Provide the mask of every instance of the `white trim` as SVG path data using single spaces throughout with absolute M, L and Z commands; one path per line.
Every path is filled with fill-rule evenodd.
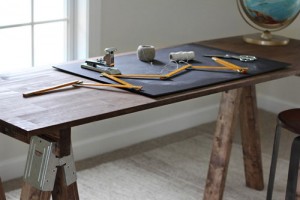
M 285 101 L 275 97 L 262 94 L 258 94 L 257 97 L 258 107 L 270 112 L 274 113 L 278 113 L 284 110 L 292 108 L 299 108 L 300 106 L 300 104 L 298 104 L 291 102 Z
M 26 160 L 26 154 L 23 155 L 19 157 L 14 157 L 10 159 L 4 160 L 0 162 L 0 172 L 2 181 L 12 180 L 13 179 L 17 178 L 22 177 L 24 172 Z
M 34 0 L 31 0 L 31 22 L 29 26 L 30 26 L 31 30 L 31 66 L 34 66 L 35 64 L 34 59 L 35 61 L 35 54 L 34 56 L 35 51 L 34 44 L 34 23 L 33 25 L 34 19 Z
M 172 133 L 197 126 L 204 123 L 210 122 L 215 120 L 217 115 L 219 104 L 215 102 L 205 106 L 199 104 L 194 110 L 190 110 L 187 112 L 178 112 L 178 114 L 166 118 L 155 113 L 156 111 L 149 110 L 131 114 L 132 117 L 126 116 L 126 120 L 128 120 L 128 126 L 117 128 L 111 131 L 107 130 L 110 123 L 114 123 L 119 120 L 123 121 L 123 118 L 115 118 L 80 126 L 72 129 L 72 136 L 86 134 L 85 138 L 73 141 L 74 155 L 76 160 L 81 160 L 93 156 L 105 153 L 141 142 Z M 0 161 L 0 172 L 3 181 L 9 180 L 15 178 L 23 176 L 27 151 L 24 154 L 14 158 L 4 159 Z M 274 97 L 259 94 L 257 95 L 258 103 L 258 107 L 271 112 L 276 113 L 289 108 L 296 107 L 300 107 L 300 105 L 284 101 Z M 136 124 L 134 120 L 154 115 L 159 117 L 154 117 L 155 121 L 143 120 L 146 122 Z M 154 113 L 148 115 L 149 111 Z
M 144 122 L 137 125 L 133 119 L 128 119 L 130 124 L 124 128 L 117 129 L 113 131 L 102 133 L 98 133 L 103 131 L 103 121 L 72 128 L 72 136 L 76 134 L 80 135 L 85 134 L 89 136 L 84 137 L 84 139 L 73 142 L 74 156 L 76 160 L 80 160 L 122 148 L 131 145 L 165 135 L 182 130 L 200 125 L 204 123 L 210 122 L 216 119 L 218 108 L 218 104 L 213 104 L 204 107 L 200 106 L 193 110 L 165 118 L 161 116 L 156 117 L 155 120 L 149 123 L 147 119 L 143 120 Z M 0 161 L 0 173 L 3 181 L 9 180 L 20 177 L 23 175 L 26 159 L 26 151 L 24 154 L 17 157 Z M 135 113 L 131 115 L 142 115 L 147 118 L 149 110 L 143 112 Z M 113 122 L 116 119 L 110 119 L 110 121 L 105 121 L 106 125 Z
M 30 22 L 27 23 L 13 24 L 2 26 L 0 26 L 0 29 L 15 28 L 15 27 L 30 26 L 31 30 L 31 66 L 35 65 L 34 59 L 35 60 L 34 36 L 34 32 L 35 34 L 34 27 L 35 25 L 51 23 L 58 22 L 65 22 L 67 23 L 66 38 L 67 39 L 66 44 L 66 49 L 67 53 L 65 58 L 66 60 L 70 60 L 74 59 L 74 47 L 73 43 L 74 39 L 74 33 L 73 35 L 74 30 L 73 25 L 74 27 L 74 5 L 73 0 L 68 0 L 66 1 L 67 5 L 66 11 L 67 13 L 67 17 L 58 19 L 50 20 L 39 21 L 35 22 L 34 19 L 34 0 L 31 0 L 31 15 Z
M 73 37 L 74 47 L 73 45 L 74 52 L 73 59 L 84 59 L 88 57 L 88 53 L 89 43 L 88 44 L 89 38 L 88 34 L 89 32 L 88 28 L 89 26 L 89 10 L 88 12 L 89 4 L 89 0 L 75 0 L 74 3 L 74 25 L 73 29 L 74 39 Z
M 36 22 L 32 22 L 26 23 L 16 24 L 10 25 L 0 26 L 0 29 L 11 28 L 25 26 L 31 26 L 41 24 L 56 22 L 64 21 L 68 21 L 68 18 L 60 18 L 62 19 L 49 20 Z
M 76 160 L 81 160 L 85 158 L 94 156 L 129 146 L 137 143 L 180 131 L 197 126 L 201 124 L 207 123 L 215 120 L 216 118 L 219 106 L 218 104 L 205 107 L 201 107 L 197 109 L 187 112 L 182 113 L 172 116 L 165 118 L 158 116 L 155 121 L 148 122 L 147 118 L 143 124 L 137 124 L 133 122 L 128 127 L 124 128 L 114 131 L 109 132 L 105 132 L 105 134 L 100 133 L 102 129 L 101 123 L 96 124 L 93 130 L 98 129 L 98 133 L 93 137 L 89 137 L 82 140 L 78 141 L 73 144 L 74 152 L 74 156 Z M 82 134 L 82 130 L 88 131 L 88 125 L 86 125 L 78 129 L 74 128 L 73 134 Z M 148 116 L 143 116 L 146 118 Z M 85 148 L 88 146 L 90 148 Z
M 75 4 L 73 0 L 67 0 L 67 36 L 66 40 L 67 38 L 67 52 L 66 59 L 68 60 L 72 60 L 76 57 L 74 57 L 75 53 L 74 46 L 75 37 L 74 33 L 75 15 Z

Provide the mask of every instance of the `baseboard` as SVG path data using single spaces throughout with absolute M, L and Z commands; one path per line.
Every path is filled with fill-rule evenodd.
M 153 115 L 157 111 L 146 111 L 112 119 L 106 120 L 103 122 L 97 122 L 73 128 L 72 131 L 75 136 L 73 143 L 73 148 L 75 160 L 80 160 L 128 146 L 144 141 L 193 127 L 215 120 L 218 109 L 218 104 L 212 104 L 214 105 L 204 106 L 199 105 L 194 109 L 187 112 L 178 113 L 175 115 L 166 117 L 159 114 Z M 3 182 L 9 180 L 23 176 L 27 156 L 27 152 L 21 152 L 19 157 L 15 157 L 8 160 L 1 160 L 0 165 L 0 174 Z M 103 131 L 103 129 L 110 129 L 104 126 L 108 126 L 116 121 L 120 124 L 126 119 L 126 124 L 122 127 L 113 129 L 111 132 L 107 130 Z M 141 120 L 139 119 L 147 117 L 147 112 L 153 112 L 150 120 L 145 119 Z M 78 135 L 85 136 L 78 139 L 75 135 L 80 136 Z M 138 124 L 136 124 L 135 120 L 139 120 Z
M 145 119 L 145 123 L 135 125 L 134 122 L 130 123 L 133 126 L 127 126 L 126 128 L 111 132 L 108 132 L 104 135 L 98 134 L 93 137 L 90 137 L 84 140 L 78 141 L 73 144 L 75 159 L 78 160 L 108 152 L 118 149 L 126 147 L 140 142 L 145 141 L 179 131 L 180 131 L 206 123 L 215 120 L 217 114 L 218 108 L 218 104 L 207 107 L 199 108 L 189 112 L 182 113 L 172 116 L 165 118 L 161 118 L 157 116 L 156 120 L 150 122 Z M 101 126 L 99 125 L 99 131 Z M 141 116 L 135 117 L 140 118 Z M 88 146 L 90 148 L 85 148 Z
M 278 113 L 284 110 L 292 108 L 298 108 L 300 107 L 300 103 L 298 104 L 292 102 L 284 101 L 279 98 L 271 96 L 264 95 L 262 94 L 258 94 L 257 97 L 258 107 L 264 110 L 268 111 L 272 113 Z
M 104 122 L 97 122 L 72 129 L 75 134 L 85 136 L 78 139 L 75 138 L 73 142 L 74 155 L 76 160 L 80 160 L 128 146 L 144 141 L 193 127 L 215 120 L 218 112 L 218 103 L 213 103 L 208 106 L 197 106 L 197 108 L 186 112 L 182 112 L 168 117 L 157 115 L 152 116 L 151 120 L 140 120 L 142 118 L 147 118 L 146 111 L 132 114 L 128 116 L 119 117 L 115 119 L 111 119 Z M 14 179 L 23 175 L 27 154 L 27 152 L 22 152 L 20 156 L 0 161 L 0 174 L 3 181 Z M 300 107 L 300 105 L 294 103 L 283 101 L 277 98 L 260 94 L 257 95 L 258 103 L 258 107 L 270 112 L 276 113 L 289 108 Z M 127 121 L 120 129 L 116 128 L 111 131 L 110 132 L 107 124 L 111 124 L 111 121 L 119 123 L 125 120 Z M 137 124 L 136 124 L 135 120 L 139 120 Z M 99 133 L 104 130 L 105 133 Z M 152 110 L 152 114 L 156 112 Z
M 5 181 L 21 177 L 24 173 L 25 165 L 27 157 L 27 155 L 25 152 L 24 154 L 18 157 L 14 157 L 10 159 L 6 160 L 0 162 L 0 173 L 2 181 Z

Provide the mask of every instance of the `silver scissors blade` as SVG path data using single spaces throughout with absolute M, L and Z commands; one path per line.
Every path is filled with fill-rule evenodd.
M 214 54 L 208 55 L 210 54 L 202 55 L 205 57 L 215 57 L 229 59 L 235 59 L 239 60 L 243 62 L 249 62 L 257 60 L 258 59 L 254 56 L 250 55 L 239 55 L 223 54 L 224 55 L 219 54 L 218 56 L 218 54 L 212 55 Z

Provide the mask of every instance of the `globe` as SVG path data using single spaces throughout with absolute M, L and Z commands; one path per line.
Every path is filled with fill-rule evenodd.
M 251 43 L 263 45 L 284 45 L 288 43 L 289 39 L 284 37 L 272 35 L 271 32 L 280 30 L 286 27 L 293 22 L 298 15 L 300 11 L 300 0 L 237 0 L 238 7 L 241 14 L 245 21 L 251 26 L 258 30 L 263 31 L 263 34 L 252 34 L 244 36 L 243 38 L 246 42 Z

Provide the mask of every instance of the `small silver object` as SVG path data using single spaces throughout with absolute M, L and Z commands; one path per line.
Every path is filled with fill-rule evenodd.
M 251 62 L 256 60 L 258 59 L 254 56 L 250 55 L 237 55 L 226 54 L 222 55 L 203 55 L 206 57 L 215 57 L 229 59 L 235 59 L 239 60 L 243 62 Z
M 113 47 L 109 47 L 111 48 L 105 48 L 105 50 L 104 50 L 106 54 L 102 57 L 98 59 L 97 58 L 97 62 L 99 62 L 99 64 L 110 67 L 114 67 L 114 52 L 118 50 L 117 49 Z

